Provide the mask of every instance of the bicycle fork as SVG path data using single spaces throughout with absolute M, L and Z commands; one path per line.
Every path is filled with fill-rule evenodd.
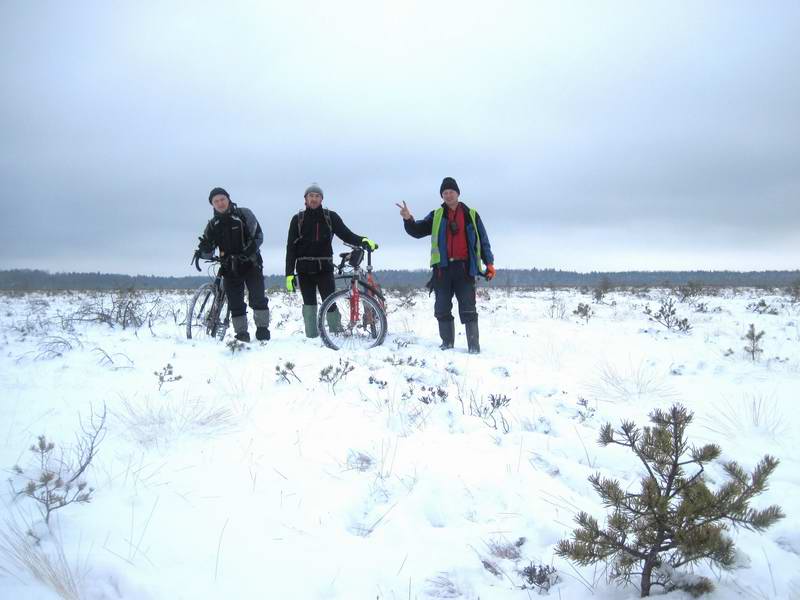
M 360 292 L 356 281 L 354 280 L 351 285 L 350 310 L 350 321 L 351 327 L 358 323 L 359 321 Z

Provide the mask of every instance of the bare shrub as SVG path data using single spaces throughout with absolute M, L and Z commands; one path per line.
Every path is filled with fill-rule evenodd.
M 548 317 L 552 319 L 563 320 L 566 318 L 566 310 L 567 312 L 565 301 L 558 297 L 555 289 L 552 289 L 550 298 L 549 299 L 549 304 L 546 311 Z
M 106 293 L 96 293 L 89 296 L 75 312 L 62 318 L 65 327 L 71 327 L 78 322 L 107 324 L 111 327 L 119 326 L 123 329 L 133 328 L 137 329 L 146 323 L 152 328 L 153 320 L 161 315 L 161 295 L 146 295 L 143 291 L 132 288 Z
M 46 317 L 38 310 L 33 312 L 29 312 L 25 315 L 24 320 L 18 321 L 11 324 L 10 329 L 25 337 L 31 335 L 48 335 L 54 324 L 52 319 Z
M 96 415 L 92 412 L 89 423 L 80 422 L 81 432 L 76 437 L 76 443 L 74 447 L 56 452 L 56 446 L 43 435 L 38 436 L 37 442 L 28 449 L 35 457 L 35 465 L 25 469 L 15 464 L 12 469 L 14 476 L 9 482 L 16 497 L 27 497 L 35 502 L 45 522 L 49 526 L 51 516 L 54 511 L 74 503 L 80 504 L 90 502 L 93 490 L 83 479 L 84 474 L 96 455 L 105 435 L 106 410 L 104 405 L 102 414 Z
M 502 410 L 509 406 L 511 399 L 504 394 L 490 394 L 487 399 L 477 397 L 473 391 L 470 391 L 468 401 L 465 406 L 464 395 L 459 387 L 457 398 L 462 406 L 462 414 L 479 417 L 485 424 L 494 429 L 500 429 L 505 433 L 510 432 L 510 425 Z

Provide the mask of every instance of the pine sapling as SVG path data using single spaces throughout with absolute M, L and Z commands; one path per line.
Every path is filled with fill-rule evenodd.
M 15 464 L 12 470 L 16 479 L 10 480 L 12 490 L 16 496 L 29 498 L 36 502 L 45 522 L 49 527 L 49 518 L 54 511 L 74 503 L 79 504 L 91 502 L 93 490 L 84 480 L 84 473 L 92 462 L 105 435 L 106 410 L 104 406 L 102 414 L 96 415 L 93 411 L 88 424 L 81 423 L 81 432 L 77 437 L 77 445 L 69 451 L 62 451 L 58 457 L 55 456 L 56 445 L 43 435 L 38 436 L 36 443 L 30 446 L 29 450 L 35 457 L 35 465 L 27 470 Z M 23 483 L 22 489 L 17 489 L 15 483 Z
M 670 330 L 676 330 L 687 334 L 692 328 L 687 318 L 682 319 L 678 317 L 672 297 L 667 299 L 663 301 L 658 311 L 653 313 L 649 306 L 645 307 L 644 314 L 648 316 L 650 320 L 658 323 Z
M 161 391 L 163 387 L 166 383 L 170 383 L 178 381 L 182 379 L 182 376 L 174 374 L 174 367 L 169 363 L 159 371 L 154 371 L 153 373 L 156 377 L 158 381 L 158 391 Z
M 282 367 L 279 363 L 275 366 L 276 378 L 277 381 L 284 381 L 290 384 L 292 383 L 292 376 L 300 384 L 301 380 L 294 370 L 295 364 L 287 360 Z
M 764 352 L 761 346 L 761 341 L 766 332 L 762 331 L 756 333 L 754 324 L 751 324 L 745 338 L 748 342 L 744 349 L 750 356 L 753 361 L 757 360 L 759 354 Z
M 587 324 L 593 313 L 591 307 L 587 304 L 579 303 L 577 307 L 572 313 L 576 315 L 580 318 L 583 318 Z
M 602 427 L 599 442 L 601 446 L 615 444 L 631 449 L 646 469 L 638 491 L 630 492 L 617 481 L 596 474 L 588 478 L 606 508 L 612 509 L 604 529 L 597 520 L 585 512 L 578 513 L 572 538 L 558 542 L 556 554 L 584 566 L 601 561 L 611 562 L 611 578 L 622 584 L 629 584 L 638 575 L 641 597 L 649 596 L 654 585 L 669 591 L 680 587 L 697 593 L 711 589 L 711 582 L 704 578 L 689 585 L 678 582 L 676 569 L 705 560 L 721 568 L 731 568 L 734 562 L 734 542 L 724 534 L 730 526 L 759 531 L 765 530 L 785 516 L 777 504 L 761 510 L 750 508 L 750 500 L 767 489 L 767 481 L 780 461 L 766 454 L 750 475 L 734 461 L 722 464 L 728 478 L 716 492 L 708 488 L 705 476 L 705 465 L 719 457 L 722 450 L 716 445 L 690 446 L 686 438 L 686 430 L 694 415 L 677 403 L 669 411 L 655 410 L 649 415 L 652 426 L 641 429 L 627 420 L 615 431 L 609 423 Z
M 346 376 L 354 370 L 354 366 L 347 360 L 339 359 L 339 366 L 329 365 L 320 371 L 319 381 L 326 383 L 330 386 L 331 391 L 335 394 L 335 388 L 336 384 L 343 380 Z

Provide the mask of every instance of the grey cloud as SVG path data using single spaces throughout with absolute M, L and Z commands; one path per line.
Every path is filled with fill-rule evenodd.
M 238 202 L 255 210 L 267 232 L 267 268 L 279 271 L 288 220 L 301 205 L 304 186 L 316 180 L 326 189 L 326 203 L 340 211 L 350 226 L 381 241 L 385 267 L 424 267 L 425 247 L 404 235 L 394 201 L 407 200 L 418 218 L 438 204 L 438 185 L 445 174 L 459 180 L 463 199 L 483 212 L 501 262 L 532 267 L 544 258 L 575 268 L 641 268 L 632 257 L 645 256 L 658 269 L 688 252 L 701 268 L 731 268 L 763 260 L 763 269 L 800 262 L 796 233 L 800 210 L 800 72 L 795 65 L 800 46 L 793 28 L 800 19 L 800 4 L 780 1 L 761 8 L 740 1 L 697 5 L 607 3 L 593 9 L 511 2 L 489 10 L 436 3 L 402 10 L 382 5 L 359 11 L 349 5 L 235 3 L 203 6 L 84 3 L 77 7 L 54 3 L 5 3 L 0 10 L 0 32 L 5 42 L 0 69 L 7 91 L 0 99 L 0 180 L 36 227 L 26 229 L 7 217 L 0 225 L 7 246 L 2 266 L 23 266 L 180 274 L 210 211 L 206 199 L 209 188 L 223 184 Z M 559 238 L 578 245 L 567 252 L 551 251 Z

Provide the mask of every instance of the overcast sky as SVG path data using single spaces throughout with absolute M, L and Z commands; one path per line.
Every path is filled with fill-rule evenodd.
M 340 213 L 348 227 L 382 244 L 375 261 L 378 268 L 425 268 L 430 242 L 407 237 L 394 203 L 405 199 L 417 219 L 438 205 L 441 178 L 456 177 L 463 201 L 481 212 L 500 268 L 509 267 L 588 270 L 669 269 L 797 269 L 800 260 L 800 1 L 640 2 L 453 2 L 423 1 L 81 2 L 0 1 L 0 175 L 6 205 L 0 229 L 4 245 L 0 267 L 181 275 L 194 273 L 188 262 L 211 211 L 206 198 L 212 186 L 226 187 L 234 201 L 255 211 L 265 233 L 265 273 L 282 272 L 289 219 L 302 207 L 303 189 L 314 180 L 325 189 L 325 205 Z

